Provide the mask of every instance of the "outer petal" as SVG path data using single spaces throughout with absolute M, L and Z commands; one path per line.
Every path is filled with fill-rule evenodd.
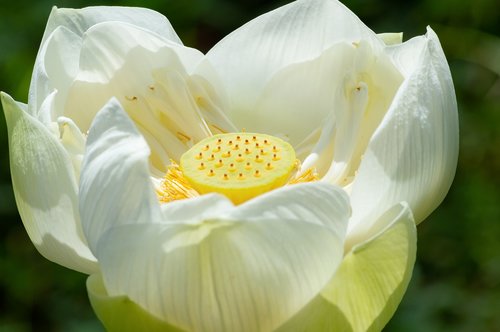
M 415 216 L 416 223 L 420 222 L 432 212 L 441 202 L 449 189 L 455 173 L 458 151 L 458 121 L 455 95 L 449 68 L 437 37 L 432 30 L 428 29 L 428 34 L 398 46 L 393 51 L 394 61 L 404 75 L 405 79 L 383 121 L 370 141 L 353 184 L 351 197 L 354 214 L 349 225 L 351 236 L 363 239 L 374 217 L 380 215 L 389 207 L 402 200 L 407 201 Z
M 319 191 L 314 195 L 312 185 L 298 185 L 288 188 L 283 196 L 270 194 L 255 202 L 247 210 L 242 204 L 240 213 L 237 207 L 213 218 L 176 224 L 140 224 L 115 227 L 101 237 L 97 251 L 107 290 L 110 295 L 127 294 L 129 298 L 158 317 L 184 329 L 198 331 L 268 331 L 278 326 L 297 311 L 321 290 L 334 273 L 342 258 L 343 248 L 342 239 L 349 213 L 346 196 L 341 190 L 326 184 L 318 184 Z M 192 209 L 211 208 L 199 204 Z M 245 217 L 246 210 L 251 212 L 247 219 L 235 219 Z M 200 210 L 200 215 L 207 213 Z
M 225 110 L 230 118 L 240 128 L 246 127 L 245 120 L 253 110 L 265 85 L 272 76 L 279 70 L 291 64 L 317 58 L 326 49 L 338 42 L 350 42 L 365 40 L 369 42 L 374 49 L 380 50 L 384 43 L 348 9 L 338 1 L 326 0 L 315 0 L 309 1 L 299 0 L 263 15 L 251 21 L 229 35 L 208 52 L 207 57 L 219 73 L 230 98 L 230 107 Z M 315 112 L 313 104 L 307 113 Z M 298 117 L 297 122 L 303 121 L 304 117 Z
M 112 99 L 96 117 L 89 133 L 80 181 L 80 214 L 82 218 L 84 230 L 91 249 L 94 253 L 101 234 L 117 224 L 141 222 L 149 222 L 159 219 L 160 212 L 158 203 L 149 176 L 147 160 L 150 151 L 145 141 L 116 100 Z
M 388 211 L 376 221 L 372 234 L 377 234 L 363 243 L 357 244 L 345 257 L 335 276 L 319 295 L 277 331 L 297 331 L 323 331 L 327 332 L 348 331 L 380 331 L 393 315 L 403 296 L 411 277 L 416 254 L 416 230 L 411 212 L 406 204 L 398 204 Z
M 58 77 L 49 76 L 46 68 L 47 62 L 53 62 L 57 60 L 58 68 L 59 72 L 72 73 L 76 68 L 72 64 L 79 59 L 79 47 L 73 47 L 74 43 L 79 43 L 84 32 L 94 25 L 102 22 L 111 21 L 126 22 L 152 31 L 176 43 L 182 44 L 170 23 L 163 15 L 148 9 L 142 8 L 110 7 L 91 7 L 80 9 L 59 9 L 54 7 L 49 17 L 35 65 L 29 93 L 29 110 L 31 114 L 36 114 L 41 104 L 55 86 L 64 87 L 64 82 L 59 82 Z M 65 39 L 63 48 L 56 47 L 57 53 L 54 53 L 54 48 L 50 45 L 54 34 L 58 34 L 57 30 L 65 31 L 64 35 L 73 36 Z
M 96 261 L 87 246 L 85 238 L 81 229 L 78 211 L 77 186 L 72 164 L 65 150 L 48 129 L 27 113 L 25 105 L 17 103 L 9 96 L 3 93 L 1 97 L 8 128 L 11 173 L 15 196 L 20 215 L 30 238 L 42 255 L 48 259 L 69 268 L 86 273 L 92 273 L 98 270 Z

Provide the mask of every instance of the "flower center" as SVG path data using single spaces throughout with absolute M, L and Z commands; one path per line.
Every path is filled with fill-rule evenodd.
M 216 192 L 223 194 L 237 204 L 283 185 L 287 183 L 297 163 L 295 152 L 291 145 L 280 139 L 269 135 L 243 132 L 217 135 L 202 140 L 182 155 L 180 162 L 180 169 L 184 177 L 196 191 L 202 194 Z

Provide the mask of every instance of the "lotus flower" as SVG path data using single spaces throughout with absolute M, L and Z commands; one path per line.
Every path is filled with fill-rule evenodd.
M 205 55 L 182 44 L 165 16 L 143 8 L 95 7 L 79 9 L 52 9 L 36 61 L 27 106 L 2 93 L 2 102 L 8 126 L 12 178 L 17 205 L 28 234 L 40 253 L 53 262 L 90 275 L 87 284 L 92 307 L 108 330 L 121 331 L 380 331 L 394 313 L 410 280 L 416 252 L 416 226 L 442 202 L 454 177 L 458 146 L 457 109 L 450 72 L 436 34 L 429 27 L 426 34 L 402 43 L 400 34 L 375 34 L 341 3 L 333 0 L 299 0 L 256 18 L 227 36 Z

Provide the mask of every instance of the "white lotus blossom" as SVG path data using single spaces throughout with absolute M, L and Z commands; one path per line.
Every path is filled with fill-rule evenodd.
M 457 107 L 450 72 L 438 39 L 432 29 L 403 43 L 401 34 L 375 34 L 342 4 L 334 0 L 299 0 L 256 18 L 227 36 L 206 54 L 183 45 L 165 16 L 144 8 L 92 7 L 81 9 L 52 9 L 35 64 L 28 104 L 18 103 L 2 92 L 2 102 L 8 126 L 12 179 L 19 212 L 30 238 L 43 256 L 59 264 L 90 275 L 87 285 L 92 306 L 107 329 L 114 331 L 348 331 L 381 330 L 395 311 L 410 280 L 416 252 L 415 224 L 425 219 L 443 200 L 454 177 L 458 147 Z M 231 147 L 226 152 L 216 146 L 223 143 Z M 253 139 L 251 147 L 256 153 L 243 149 Z

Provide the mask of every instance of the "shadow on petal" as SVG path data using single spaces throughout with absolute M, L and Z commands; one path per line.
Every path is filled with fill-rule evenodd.
M 99 319 L 105 327 L 107 331 L 111 332 L 116 331 L 124 332 L 147 331 L 153 332 L 157 331 L 168 332 L 184 332 L 184 331 L 161 320 L 155 317 L 125 296 L 109 296 L 102 281 L 101 275 L 97 274 L 93 274 L 87 278 L 87 289 L 91 306 Z

